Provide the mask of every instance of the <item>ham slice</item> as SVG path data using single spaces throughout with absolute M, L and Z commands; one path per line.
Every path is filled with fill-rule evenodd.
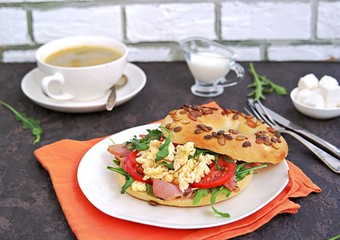
M 225 183 L 224 184 L 225 187 L 231 191 L 236 192 L 240 191 L 239 190 L 235 176 L 234 176 Z
M 109 146 L 108 151 L 114 155 L 116 159 L 120 162 L 120 167 L 122 167 L 125 171 L 125 160 L 128 155 L 128 154 L 132 152 L 132 150 L 128 149 L 125 144 L 124 142 L 123 144 L 119 144 L 111 145 Z
M 179 188 L 175 185 L 171 183 L 161 180 L 156 179 L 154 180 L 153 181 L 153 192 L 155 196 L 160 198 L 164 200 L 168 200 L 176 198 L 182 196 L 183 194 Z
M 132 150 L 128 149 L 125 144 L 126 143 L 121 143 L 123 144 L 119 144 L 111 145 L 109 146 L 108 151 L 113 154 L 113 155 L 117 157 L 117 156 L 120 157 L 126 157 L 130 152 L 131 154 Z

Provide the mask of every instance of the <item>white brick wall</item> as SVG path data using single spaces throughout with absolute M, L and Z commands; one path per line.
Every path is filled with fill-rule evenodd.
M 26 13 L 23 9 L 17 8 L 0 8 L 0 48 L 2 44 L 3 45 L 14 45 L 31 44 L 30 40 L 28 36 L 27 25 L 27 20 Z
M 231 2 L 222 3 L 222 10 L 221 23 L 222 35 L 223 39 L 230 40 L 266 39 L 308 39 L 311 35 L 311 3 L 299 3 L 295 2 L 291 3 L 263 2 L 252 1 L 246 2 L 233 1 Z
M 317 33 L 317 37 L 321 39 L 330 39 L 328 38 L 335 39 L 340 39 L 340 1 L 337 1 L 333 2 L 321 2 L 319 3 L 318 14 Z
M 123 36 L 121 9 L 119 6 L 106 6 L 102 7 L 80 8 L 62 8 L 46 10 L 32 10 L 33 26 L 33 36 L 37 43 L 44 43 L 53 39 L 75 35 L 101 35 L 116 38 L 122 40 Z
M 335 60 L 340 62 L 340 0 L 216 0 L 212 1 L 196 0 L 171 0 L 167 1 L 155 0 L 127 0 L 121 1 L 69 0 L 0 0 L 0 62 L 17 62 L 34 61 L 34 52 L 41 44 L 54 39 L 74 35 L 99 35 L 112 37 L 124 41 L 130 48 L 129 61 L 164 61 L 183 60 L 183 55 L 178 45 L 178 41 L 184 38 L 192 36 L 203 36 L 220 42 L 232 49 L 238 55 L 237 59 L 243 61 L 260 61 L 264 60 L 277 61 L 303 60 L 314 61 Z
M 261 49 L 258 47 L 240 47 L 226 46 L 236 54 L 236 59 L 239 61 L 260 61 L 261 59 Z
M 8 50 L 10 51 L 5 51 L 3 55 L 3 62 L 9 63 L 12 62 L 34 62 L 35 60 L 35 56 L 36 50 Z
M 168 62 L 172 60 L 171 55 L 171 49 L 169 48 L 162 48 L 142 47 L 138 48 L 134 47 L 130 47 L 129 50 L 128 61 L 135 62 L 142 62 L 161 61 Z
M 169 41 L 177 41 L 184 38 L 195 35 L 200 36 L 205 35 L 207 38 L 216 39 L 215 26 L 215 20 L 214 3 L 207 3 L 205 4 L 165 4 L 159 5 L 155 4 L 149 5 L 134 5 L 126 6 L 127 36 L 127 40 L 134 43 L 136 42 Z
M 324 45 L 319 46 L 313 45 L 303 45 L 301 46 L 284 46 L 279 47 L 277 46 L 269 47 L 268 52 L 268 56 L 269 60 L 276 61 L 295 61 L 293 60 L 307 61 L 311 60 L 318 61 L 340 59 L 340 46 Z

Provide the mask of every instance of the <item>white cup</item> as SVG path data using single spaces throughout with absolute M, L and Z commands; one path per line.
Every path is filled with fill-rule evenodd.
M 47 43 L 39 48 L 36 53 L 36 59 L 39 70 L 46 75 L 42 80 L 41 87 L 44 94 L 53 99 L 60 101 L 70 100 L 73 101 L 90 101 L 104 96 L 113 85 L 117 83 L 120 78 L 123 74 L 127 61 L 128 49 L 126 45 L 119 41 L 111 38 L 92 36 L 78 36 L 59 39 Z M 83 46 L 92 47 L 90 46 L 108 48 L 120 53 L 120 57 L 117 59 L 109 62 L 91 66 L 75 67 L 67 67 L 54 65 L 46 63 L 45 61 L 47 57 L 56 52 L 70 48 L 80 47 Z

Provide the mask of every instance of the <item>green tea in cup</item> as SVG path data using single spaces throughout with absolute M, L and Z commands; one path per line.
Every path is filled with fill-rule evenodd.
M 47 56 L 44 60 L 45 63 L 56 66 L 63 67 L 85 67 L 98 65 L 103 64 L 114 61 L 122 57 L 121 53 L 113 49 L 100 46 L 80 45 L 82 46 L 76 46 L 62 49 L 51 54 Z

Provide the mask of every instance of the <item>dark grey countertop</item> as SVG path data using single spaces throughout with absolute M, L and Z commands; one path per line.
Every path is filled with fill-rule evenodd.
M 193 96 L 190 91 L 193 79 L 185 63 L 135 63 L 145 71 L 148 80 L 144 89 L 133 99 L 109 112 L 105 111 L 79 114 L 57 112 L 40 107 L 28 99 L 21 90 L 20 85 L 23 76 L 37 65 L 33 64 L 0 64 L 0 98 L 27 115 L 39 119 L 44 129 L 43 137 L 38 144 L 32 145 L 34 138 L 28 130 L 24 130 L 8 110 L 0 105 L 0 149 L 1 153 L 0 166 L 0 239 L 74 239 L 75 237 L 64 216 L 56 196 L 47 171 L 42 167 L 33 154 L 36 149 L 47 144 L 63 139 L 85 140 L 105 136 L 133 126 L 142 125 L 159 119 L 165 116 L 169 110 L 177 108 L 185 103 L 202 104 L 213 100 L 223 107 L 241 110 L 246 106 L 246 95 L 250 90 L 245 88 L 251 81 L 251 77 L 246 70 L 246 77 L 239 85 L 226 89 L 224 94 L 215 98 L 202 98 Z M 318 194 L 312 194 L 305 198 L 293 199 L 302 206 L 297 214 L 281 214 L 254 232 L 243 236 L 237 239 L 327 239 L 340 233 L 340 177 L 326 168 L 307 148 L 289 136 L 285 136 L 290 148 L 288 158 L 304 171 L 323 191 Z M 340 80 L 340 63 L 314 63 L 302 62 L 272 63 L 255 63 L 256 70 L 262 74 L 286 87 L 290 91 L 296 86 L 299 78 L 309 73 L 313 73 L 319 78 L 327 74 Z M 295 110 L 288 96 L 280 96 L 272 94 L 267 96 L 265 103 L 269 107 L 330 142 L 338 146 L 340 145 L 340 118 L 328 120 L 316 120 L 306 117 Z M 243 61 L 242 65 L 247 69 L 250 64 Z

